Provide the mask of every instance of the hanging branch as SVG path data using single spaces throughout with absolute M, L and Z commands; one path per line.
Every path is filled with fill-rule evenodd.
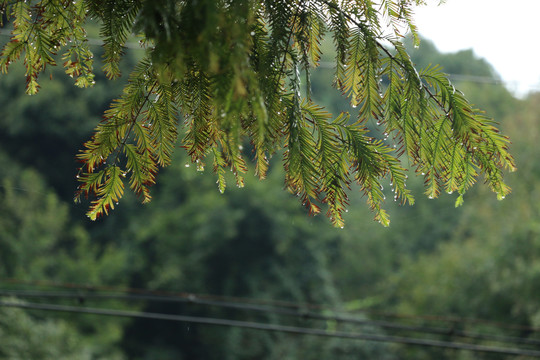
M 387 226 L 390 218 L 383 207 L 385 199 L 382 183 L 389 180 L 395 201 L 412 204 L 414 199 L 406 184 L 408 170 L 400 161 L 406 157 L 410 168 L 424 177 L 426 195 L 432 199 L 442 192 L 458 192 L 457 205 L 463 203 L 463 196 L 481 174 L 500 200 L 511 191 L 503 180 L 503 170 L 515 171 L 515 163 L 508 150 L 509 141 L 481 111 L 473 107 L 436 65 L 417 71 L 400 39 L 402 28 L 409 30 L 418 46 L 418 35 L 413 21 L 412 6 L 420 0 L 345 1 L 325 0 L 261 0 L 229 1 L 201 0 L 196 2 L 125 0 L 120 1 L 76 0 L 43 0 L 34 3 L 0 1 L 0 8 L 8 20 L 13 19 L 12 39 L 4 46 L 0 59 L 0 71 L 7 72 L 11 62 L 23 57 L 27 71 L 27 93 L 36 94 L 39 88 L 37 78 L 47 65 L 55 65 L 54 58 L 62 46 L 70 46 L 63 56 L 65 71 L 76 78 L 76 86 L 93 86 L 92 54 L 88 48 L 84 23 L 91 17 L 99 22 L 104 43 L 104 71 L 108 78 L 120 77 L 119 62 L 123 55 L 124 45 L 132 34 L 142 35 L 148 54 L 134 69 L 121 97 L 113 102 L 78 158 L 83 164 L 79 176 L 79 194 L 94 198 L 88 215 L 93 219 L 109 212 L 123 195 L 125 177 L 129 177 L 130 188 L 145 202 L 150 200 L 149 187 L 154 184 L 158 168 L 170 164 L 178 135 L 178 115 L 183 117 L 182 145 L 199 170 L 204 170 L 206 158 L 210 155 L 220 192 L 226 190 L 225 171 L 231 170 L 239 187 L 248 168 L 243 146 L 249 140 L 255 160 L 255 173 L 261 179 L 265 177 L 272 156 L 280 149 L 284 150 L 285 185 L 314 215 L 326 207 L 327 215 L 335 226 L 343 226 L 352 183 L 357 183 L 376 219 Z M 352 121 L 349 114 L 333 116 L 311 100 L 311 68 L 317 66 L 321 55 L 320 43 L 327 32 L 331 33 L 336 50 L 335 84 L 358 110 Z M 373 120 L 386 136 L 382 141 L 371 136 L 366 125 Z M 301 69 L 305 75 L 307 94 L 302 94 Z M 383 34 L 384 20 L 391 26 L 392 34 Z

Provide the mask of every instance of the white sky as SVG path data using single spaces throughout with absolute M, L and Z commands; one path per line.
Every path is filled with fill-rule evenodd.
M 420 34 L 433 41 L 437 48 L 442 52 L 454 52 L 459 50 L 472 48 L 476 55 L 485 59 L 492 65 L 511 91 L 517 94 L 522 95 L 532 90 L 540 90 L 540 43 L 538 39 L 540 6 L 540 0 L 449 0 L 438 6 L 439 0 L 428 0 L 428 5 L 418 7 L 415 12 L 415 20 Z

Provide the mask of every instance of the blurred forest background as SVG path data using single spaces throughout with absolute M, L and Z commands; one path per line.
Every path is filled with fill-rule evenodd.
M 297 201 L 283 190 L 283 176 L 278 160 L 265 182 L 248 175 L 245 189 L 230 188 L 221 195 L 211 169 L 201 172 L 189 164 L 183 148 L 176 149 L 174 164 L 160 173 L 151 204 L 143 205 L 128 195 L 111 215 L 94 223 L 85 218 L 86 204 L 73 204 L 77 166 L 74 158 L 112 99 L 121 93 L 123 81 L 108 81 L 97 69 L 96 86 L 88 91 L 75 88 L 61 69 L 47 68 L 38 96 L 25 96 L 22 65 L 0 78 L 0 294 L 2 300 L 221 318 L 386 336 L 397 336 L 507 348 L 540 349 L 540 230 L 539 203 L 540 168 L 537 162 L 540 122 L 540 93 L 517 99 L 504 87 L 488 63 L 468 51 L 441 55 L 432 43 L 424 40 L 419 49 L 410 49 L 417 67 L 439 62 L 467 97 L 499 122 L 504 133 L 512 138 L 511 150 L 517 160 L 518 173 L 506 175 L 514 193 L 502 202 L 480 184 L 466 196 L 463 207 L 454 208 L 455 193 L 431 201 L 422 195 L 422 180 L 409 173 L 409 184 L 417 198 L 415 206 L 397 206 L 391 193 L 385 195 L 392 222 L 388 229 L 375 222 L 358 190 L 353 189 L 345 229 L 334 229 L 324 216 L 309 217 Z M 516 358 L 508 355 L 442 348 L 292 334 L 150 319 L 20 309 L 0 306 L 0 359 L 490 359 Z M 314 97 L 336 115 L 344 110 L 356 113 L 330 85 L 334 70 L 325 65 L 332 60 L 331 45 L 326 43 L 326 57 L 312 79 Z M 122 65 L 127 75 L 141 53 L 130 48 Z

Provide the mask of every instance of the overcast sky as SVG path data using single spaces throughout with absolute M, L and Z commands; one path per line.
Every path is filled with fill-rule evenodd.
M 420 33 L 425 37 L 433 41 L 438 49 L 443 52 L 454 52 L 459 50 L 472 48 L 477 55 L 486 59 L 501 76 L 503 80 L 514 93 L 522 94 L 532 90 L 540 90 L 540 49 L 538 37 L 540 20 L 540 0 L 448 0 L 438 7 L 439 0 L 428 0 L 428 6 L 417 7 L 415 18 Z

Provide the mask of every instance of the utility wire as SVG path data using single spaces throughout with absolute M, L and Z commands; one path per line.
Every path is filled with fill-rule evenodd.
M 297 310 L 278 307 L 217 300 L 202 299 L 192 294 L 189 297 L 131 294 L 89 293 L 73 292 L 31 291 L 11 290 L 0 290 L 0 296 L 32 297 L 37 298 L 75 298 L 82 302 L 86 299 L 112 299 L 132 301 L 167 302 L 175 302 L 188 303 L 226 308 L 231 308 L 241 310 L 292 316 L 309 319 L 328 321 L 336 321 L 342 323 L 349 323 L 357 325 L 370 326 L 375 326 L 389 329 L 437 335 L 441 335 L 474 339 L 479 340 L 488 340 L 514 344 L 519 343 L 533 345 L 540 345 L 540 340 L 520 337 L 515 337 L 477 333 L 472 333 L 452 328 L 430 327 L 399 324 L 391 322 L 354 318 L 349 316 L 320 314 L 311 311 Z
M 482 76 L 466 74 L 459 74 L 445 73 L 451 80 L 460 81 L 465 81 L 477 83 L 482 83 L 500 85 L 509 85 L 499 78 L 492 76 Z M 319 68 L 326 69 L 334 69 L 336 65 L 332 62 L 325 61 L 321 61 L 319 64 Z
M 451 80 L 456 81 L 464 81 L 482 84 L 482 83 L 487 84 L 499 85 L 511 87 L 517 85 L 514 83 L 506 82 L 497 77 L 491 76 L 481 76 L 466 74 L 446 74 Z M 135 50 L 146 50 L 139 43 L 135 42 L 126 42 L 123 46 L 128 49 Z M 335 63 L 332 62 L 322 61 L 319 64 L 318 68 L 325 69 L 331 69 L 335 68 Z M 101 40 L 92 38 L 87 38 L 89 44 L 95 46 L 101 46 L 105 43 Z M 2 29 L 0 29 L 0 36 L 12 37 L 11 31 Z M 540 90 L 540 88 L 535 87 L 531 87 L 527 90 L 532 91 L 536 91 Z
M 137 318 L 183 322 L 220 326 L 237 327 L 258 330 L 289 333 L 293 334 L 350 339 L 381 342 L 387 342 L 430 347 L 437 347 L 478 352 L 495 353 L 520 356 L 540 357 L 540 351 L 511 348 L 506 348 L 460 343 L 392 336 L 346 332 L 340 331 L 331 331 L 319 329 L 252 322 L 205 317 L 200 317 L 157 313 L 128 311 L 107 309 L 46 304 L 30 303 L 19 303 L 0 301 L 0 306 L 37 310 L 92 314 L 97 315 Z
M 140 43 L 134 42 L 127 42 L 123 44 L 123 47 L 134 50 L 145 50 L 145 49 Z M 105 44 L 102 40 L 98 39 L 91 38 L 87 38 L 88 44 L 90 45 L 97 46 L 101 46 Z M 0 36 L 10 37 L 14 36 L 13 35 L 11 31 L 12 30 L 0 29 Z
M 213 300 L 243 304 L 258 305 L 263 305 L 288 309 L 293 309 L 302 314 L 309 310 L 315 310 L 323 312 L 343 313 L 343 311 L 334 309 L 327 305 L 307 303 L 297 303 L 280 300 L 274 300 L 213 295 L 205 294 L 198 294 L 187 292 L 175 292 L 160 290 L 152 290 L 136 288 L 121 288 L 112 286 L 96 285 L 85 285 L 73 283 L 63 283 L 47 281 L 28 281 L 12 278 L 0 279 L 0 283 L 5 283 L 35 287 L 53 287 L 67 289 L 76 289 L 80 291 L 94 292 L 105 291 L 121 293 L 169 297 L 178 298 L 204 300 L 208 301 Z M 482 319 L 453 317 L 449 316 L 399 314 L 367 309 L 361 309 L 357 312 L 388 318 L 403 319 L 418 321 L 445 322 L 459 325 L 467 323 L 472 324 L 481 324 L 496 327 L 501 329 L 531 332 L 540 332 L 540 328 L 521 325 L 504 323 Z

